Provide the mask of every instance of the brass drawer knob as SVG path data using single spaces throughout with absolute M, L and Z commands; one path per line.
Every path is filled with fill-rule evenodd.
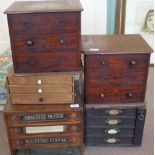
M 122 110 L 118 109 L 109 109 L 111 110 L 107 110 L 106 113 L 110 115 L 114 116 L 118 115 L 122 113 Z
M 104 98 L 105 96 L 104 92 L 103 94 L 102 92 L 100 95 L 101 98 Z
M 43 89 L 39 88 L 38 91 L 38 93 L 43 93 Z
M 37 82 L 38 84 L 42 84 L 43 81 L 42 80 L 38 80 Z
M 39 98 L 39 102 L 43 102 L 45 100 L 43 98 Z
M 73 134 L 77 135 L 77 126 L 73 125 L 71 129 Z
M 29 46 L 32 46 L 33 45 L 33 41 L 29 40 L 25 43 Z
M 127 97 L 132 98 L 133 97 L 133 93 L 129 92 L 127 95 Z
M 114 144 L 118 142 L 119 141 L 115 138 L 110 138 L 106 139 L 106 142 L 109 144 Z
M 130 60 L 130 66 L 135 66 L 136 64 L 136 62 L 132 60 L 131 62 Z
M 72 113 L 70 116 L 72 120 L 77 120 L 77 114 L 76 113 Z
M 121 123 L 121 121 L 116 119 L 110 119 L 106 120 L 106 123 L 109 125 L 117 125 Z
M 12 124 L 14 124 L 18 121 L 17 120 L 16 116 L 12 116 L 12 119 L 11 117 Z

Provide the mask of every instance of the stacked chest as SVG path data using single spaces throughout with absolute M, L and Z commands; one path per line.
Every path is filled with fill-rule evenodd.
M 84 59 L 85 75 L 85 102 L 90 104 L 121 103 L 133 103 L 144 102 L 145 97 L 146 85 L 148 73 L 148 68 L 150 56 L 148 49 L 144 52 L 145 49 L 138 49 L 139 46 L 143 47 L 145 42 L 137 36 L 129 36 L 121 37 L 103 37 L 103 38 L 99 36 L 90 38 L 86 36 L 83 39 L 83 46 L 85 55 Z M 133 44 L 135 39 L 135 42 L 137 42 L 137 45 Z M 106 43 L 102 45 L 102 41 Z M 121 45 L 121 40 L 124 45 Z M 115 45 L 117 47 L 111 47 Z
M 45 148 L 71 146 L 78 146 L 82 145 L 83 138 L 82 137 L 83 134 L 82 129 L 83 125 L 81 121 L 82 117 L 82 109 L 80 108 L 73 109 L 66 106 L 66 109 L 62 106 L 55 106 L 55 108 L 52 106 L 41 106 L 37 107 L 35 106 L 31 106 L 31 109 L 36 109 L 34 110 L 30 110 L 30 107 L 26 105 L 20 106 L 22 105 L 18 105 L 18 107 L 14 105 L 10 107 L 8 106 L 5 113 L 5 119 L 7 127 L 7 129 L 9 137 L 10 146 L 12 150 L 20 149 L 41 148 Z
M 97 106 L 92 106 L 87 105 L 85 111 L 85 141 L 86 145 L 91 146 L 136 146 L 141 145 L 142 139 L 143 130 L 144 126 L 146 110 L 144 106 L 138 107 L 121 107 Z
M 46 2 L 48 3 L 41 2 L 36 4 L 31 1 L 31 4 L 27 2 L 19 3 L 15 3 L 14 6 L 9 8 L 6 12 L 8 15 L 8 20 L 10 35 L 11 44 L 13 59 L 14 69 L 15 73 L 36 73 L 47 72 L 78 71 L 80 70 L 81 62 L 80 63 L 81 47 L 81 8 L 80 4 L 75 2 L 69 1 L 61 1 L 59 2 Z M 21 5 L 25 5 L 26 10 L 22 9 L 20 10 Z M 68 6 L 65 10 L 62 6 L 63 3 Z M 53 8 L 57 5 L 58 7 Z
M 70 104 L 74 103 L 74 97 L 77 92 L 79 86 L 79 82 L 75 81 L 74 78 L 76 76 L 71 75 L 67 75 L 63 74 L 59 75 L 53 75 L 27 76 L 16 76 L 13 74 L 9 74 L 7 78 L 9 98 L 10 99 L 10 103 L 15 104 Z

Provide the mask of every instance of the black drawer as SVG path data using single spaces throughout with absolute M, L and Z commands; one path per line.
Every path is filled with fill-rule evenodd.
M 109 127 L 113 126 L 126 127 L 131 127 L 131 128 L 135 126 L 135 119 L 133 118 L 86 118 L 86 127 L 91 127 L 100 126 L 100 127 L 107 126 L 111 126 Z
M 100 137 L 94 136 L 87 136 L 85 140 L 86 140 L 86 145 L 89 146 L 123 146 L 128 145 L 126 146 L 131 145 L 132 145 L 133 138 L 131 137 L 114 137 L 116 136 L 112 137 L 105 137 L 101 136 L 103 137 L 99 136 Z
M 118 116 L 121 117 L 119 116 L 124 117 L 135 117 L 136 113 L 136 108 L 115 108 L 117 107 L 111 108 L 106 108 L 100 107 L 94 106 L 96 107 L 86 107 L 86 117 L 90 117 L 91 118 L 96 117 L 94 118 L 99 117 L 103 117 L 116 116 L 114 117 Z
M 133 137 L 134 129 L 135 128 L 126 128 L 110 127 L 105 127 L 107 128 L 103 127 L 89 127 L 85 129 L 85 132 L 86 136 L 115 136 L 115 135 L 120 136 L 127 137 L 125 136 L 132 137 Z

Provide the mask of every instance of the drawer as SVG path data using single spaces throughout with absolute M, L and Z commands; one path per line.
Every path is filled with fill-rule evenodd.
M 131 71 L 125 70 L 127 71 L 120 71 L 120 72 L 108 70 L 104 71 L 100 68 L 98 69 L 94 69 L 94 70 L 90 72 L 90 71 L 86 69 L 85 77 L 86 81 L 86 87 L 96 86 L 97 85 L 101 85 L 105 87 L 132 87 L 130 86 L 137 87 L 141 87 L 145 84 L 146 76 L 147 73 L 141 70 Z
M 135 125 L 135 118 L 122 118 L 116 117 L 118 118 L 86 118 L 86 128 L 89 127 L 94 127 L 98 126 L 96 127 L 101 127 L 105 126 L 108 127 L 106 126 L 111 127 L 129 127 L 133 128 Z
M 12 104 L 60 104 L 58 103 L 63 104 L 69 104 L 74 102 L 74 94 L 72 93 L 60 93 L 62 94 L 58 93 L 60 94 L 11 94 L 10 96 L 10 100 Z
M 119 146 L 132 145 L 133 138 L 131 137 L 104 137 L 98 136 L 100 137 L 94 136 L 87 136 L 86 139 L 86 145 L 89 146 L 103 146 L 101 145 L 105 146 L 103 145 L 108 146 Z
M 10 85 L 8 86 L 9 90 L 9 93 L 12 94 L 37 94 L 35 93 L 40 94 L 56 93 L 72 93 L 74 92 L 73 87 L 73 85 L 61 84 L 56 84 L 54 85 Z
M 100 104 L 109 103 L 129 103 L 138 102 L 142 103 L 144 100 L 144 93 L 145 95 L 144 89 L 140 87 L 138 88 L 113 88 L 107 87 L 107 88 L 100 86 L 98 87 L 93 87 L 86 90 L 85 99 L 86 103 L 91 103 L 95 104 L 102 103 Z
M 48 136 L 55 134 L 62 135 L 60 134 L 74 135 L 72 136 L 77 135 L 83 134 L 82 133 L 81 124 L 66 124 L 62 123 L 62 124 L 55 125 L 51 125 L 33 126 L 19 127 L 9 128 L 10 137 L 13 138 L 19 138 L 30 137 L 31 135 L 31 139 L 33 137 L 41 137 L 45 135 L 50 135 Z
M 85 111 L 87 119 L 88 118 L 96 118 L 100 117 L 98 118 L 109 117 L 133 117 L 133 119 L 136 115 L 136 108 L 118 108 L 120 107 L 106 108 L 99 107 L 95 106 L 97 107 L 87 108 L 86 106 L 86 111 Z
M 70 135 L 65 135 L 65 134 L 63 135 L 58 135 L 48 136 L 50 135 L 40 137 L 36 137 L 34 138 L 30 136 L 31 137 L 16 139 L 11 139 L 11 145 L 12 149 L 19 149 L 42 148 L 48 148 L 57 147 L 74 146 L 81 145 L 83 144 L 83 140 L 81 135 L 74 136 Z
M 81 57 L 80 56 L 80 54 L 73 51 L 74 52 L 62 52 L 44 53 L 26 54 L 14 54 L 14 60 L 13 58 L 14 68 L 14 72 L 17 73 L 38 73 L 55 72 L 63 72 L 68 71 L 66 72 L 73 71 L 79 71 L 81 68 L 81 60 L 77 58 Z
M 119 127 L 121 128 L 115 127 L 106 127 L 108 128 L 104 127 L 93 127 L 89 128 L 89 127 L 85 129 L 86 131 L 86 137 L 89 136 L 116 136 L 114 135 L 118 136 L 129 137 L 133 137 L 134 128 L 123 128 Z
M 63 34 L 57 33 L 21 33 L 23 34 L 13 35 L 13 44 L 14 52 L 21 53 L 27 53 L 40 52 L 45 53 L 54 51 L 58 51 L 58 52 L 62 50 L 66 51 L 73 50 L 77 50 L 78 48 L 78 37 L 77 33 L 61 33 Z
M 32 126 L 38 126 L 47 125 L 45 126 L 52 125 L 56 125 L 61 123 L 61 124 L 65 123 L 66 124 L 67 122 L 74 123 L 80 123 L 83 118 L 82 113 L 80 109 L 74 109 L 71 111 L 65 111 L 65 107 L 63 111 L 56 110 L 58 111 L 49 112 L 47 109 L 46 112 L 40 112 L 42 111 L 34 112 L 27 112 L 5 113 L 6 120 L 7 122 L 7 126 L 10 127 L 15 127 Z
M 38 84 L 39 86 L 46 85 L 52 85 L 50 84 L 55 85 L 62 84 L 69 85 L 73 85 L 74 81 L 74 79 L 72 75 L 53 75 L 45 76 L 47 75 L 39 76 L 15 76 L 11 74 L 10 73 L 7 77 L 7 81 L 9 85 L 26 85 L 24 86 L 28 85 L 31 86 L 29 85 L 34 85 Z
M 128 69 L 128 72 L 137 71 L 137 70 L 146 72 L 148 67 L 150 54 L 119 54 L 99 55 L 94 54 L 96 55 L 91 54 L 93 55 L 87 55 L 85 58 L 85 68 L 91 72 L 92 71 L 97 68 L 101 68 L 103 71 L 104 72 L 108 70 L 115 71 L 125 71 L 125 73 Z
M 32 32 L 37 31 L 35 32 L 44 31 L 58 31 L 59 33 L 60 29 L 62 31 L 76 31 L 80 29 L 80 20 L 81 13 L 79 12 L 74 12 L 70 13 L 46 13 L 28 14 L 16 14 L 8 15 L 8 21 L 11 29 L 13 33 L 26 32 Z

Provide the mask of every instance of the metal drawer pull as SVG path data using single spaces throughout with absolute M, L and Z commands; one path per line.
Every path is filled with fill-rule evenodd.
M 105 132 L 111 135 L 119 134 L 117 133 L 120 132 L 120 130 L 118 129 L 106 129 Z
M 115 138 L 110 138 L 106 139 L 106 142 L 110 144 L 114 144 L 118 142 L 119 141 Z
M 110 120 L 106 120 L 106 123 L 109 125 L 117 125 L 121 123 L 121 121 L 116 119 L 108 119 Z
M 38 93 L 42 93 L 44 91 L 41 89 L 42 88 L 38 89 Z
M 109 109 L 111 110 L 107 110 L 106 113 L 110 115 L 114 116 L 118 115 L 122 113 L 122 110 L 118 109 Z
M 76 113 L 72 113 L 70 116 L 72 120 L 77 120 L 77 114 Z
M 130 92 L 126 95 L 130 98 L 134 97 L 133 96 L 133 93 Z
M 102 92 L 100 95 L 101 98 L 104 98 L 105 96 L 104 92 L 103 94 Z
M 33 45 L 33 41 L 29 40 L 25 43 L 29 46 L 32 46 Z
M 43 102 L 45 100 L 43 98 L 39 98 L 39 102 Z
M 130 60 L 130 66 L 135 66 L 136 64 L 136 62 L 132 60 L 131 62 Z
M 38 84 L 42 84 L 43 81 L 42 80 L 38 80 L 37 82 Z

